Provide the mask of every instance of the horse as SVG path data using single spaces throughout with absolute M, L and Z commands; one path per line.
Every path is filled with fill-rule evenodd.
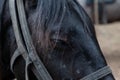
M 95 74 L 91 76 L 98 75 L 93 72 L 99 71 L 97 72 L 98 74 L 101 70 L 100 69 L 108 65 L 103 55 L 97 40 L 94 27 L 89 17 L 82 7 L 79 4 L 76 0 L 24 0 L 24 5 L 26 13 L 26 17 L 29 27 L 31 38 L 37 52 L 37 53 L 45 66 L 47 70 L 53 79 L 54 80 L 95 80 L 93 79 L 82 79 L 86 76 L 93 73 Z M 17 48 L 17 43 L 16 41 L 12 23 L 11 16 L 9 11 L 8 0 L 1 0 L 1 10 L 0 17 L 1 15 L 0 24 L 0 69 L 0 76 L 1 80 L 12 80 L 17 77 L 17 80 L 26 80 L 25 77 L 25 61 L 22 56 L 18 57 L 14 64 L 13 71 L 12 73 L 10 66 L 10 61 L 13 54 Z M 115 80 L 112 74 L 113 73 L 110 73 L 106 75 L 100 74 L 104 77 L 100 77 L 98 80 Z M 32 71 L 30 66 L 28 69 L 29 76 L 29 80 L 37 80 L 37 79 L 34 73 Z
M 119 20 L 120 20 L 120 14 L 119 16 L 120 12 L 118 9 L 120 8 L 120 1 L 118 0 L 104 0 L 103 4 L 100 6 L 98 7 L 102 9 L 102 8 L 104 9 L 99 12 L 100 15 L 98 16 L 100 16 L 102 20 L 101 19 L 101 23 L 105 23 L 109 22 L 107 23 L 112 22 Z M 91 11 L 91 7 L 93 9 L 92 5 L 93 4 L 89 3 L 89 7 L 86 1 L 91 1 L 89 0 L 85 0 L 81 1 L 83 0 L 78 0 L 79 2 L 86 11 L 93 21 L 94 23 L 94 18 L 93 20 L 94 16 L 93 18 L 94 13 Z

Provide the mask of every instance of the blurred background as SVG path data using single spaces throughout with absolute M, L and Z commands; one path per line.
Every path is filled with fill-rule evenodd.
M 78 0 L 81 5 L 85 10 L 88 14 L 92 21 L 95 25 L 98 41 L 105 57 L 107 61 L 109 66 L 112 68 L 113 74 L 115 76 L 116 80 L 120 80 L 120 0 Z

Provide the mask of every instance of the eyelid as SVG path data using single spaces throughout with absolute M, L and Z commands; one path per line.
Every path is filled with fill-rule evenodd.
M 56 36 L 58 35 L 53 35 L 51 38 L 51 40 L 58 40 L 62 41 L 67 42 L 67 38 L 66 37 Z
M 50 39 L 52 43 L 53 44 L 55 45 L 61 43 L 66 43 L 66 41 L 65 41 L 60 38 L 52 38 Z
M 52 46 L 57 49 L 64 49 L 68 47 L 68 45 L 66 41 L 59 39 L 52 39 Z
M 64 40 L 58 39 L 52 39 L 52 41 L 56 42 L 54 43 L 61 42 L 66 42 Z
M 54 44 L 59 43 L 63 43 L 67 44 L 67 40 L 65 38 L 57 37 L 53 37 L 50 39 L 53 43 Z

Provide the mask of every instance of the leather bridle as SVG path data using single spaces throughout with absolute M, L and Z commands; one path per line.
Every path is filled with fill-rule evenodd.
M 13 71 L 13 66 L 16 59 L 21 55 L 22 55 L 26 63 L 25 70 L 26 80 L 30 80 L 28 78 L 28 71 L 27 71 L 30 64 L 32 63 L 32 67 L 31 68 L 33 72 L 38 79 L 39 80 L 53 80 L 49 74 L 46 68 L 45 67 L 37 54 L 37 53 L 34 46 L 30 35 L 30 31 L 29 31 L 27 22 L 26 18 L 25 13 L 23 2 L 23 0 L 9 0 L 9 5 L 11 17 L 14 31 L 17 44 L 18 48 L 17 49 L 13 55 L 11 59 L 11 68 Z M 17 13 L 18 11 L 18 16 L 20 23 L 19 22 L 18 24 Z M 16 8 L 17 5 L 17 10 Z M 21 33 L 20 31 L 21 28 Z M 24 43 L 25 40 L 25 45 Z M 24 42 L 23 40 L 24 38 Z M 19 25 L 20 24 L 20 27 Z
M 9 0 L 9 4 L 10 12 L 11 17 L 14 31 L 17 44 L 18 47 L 14 53 L 11 59 L 11 69 L 13 72 L 13 67 L 15 62 L 18 57 L 22 55 L 22 56 L 24 59 L 26 63 L 25 70 L 25 79 L 28 80 L 29 80 L 28 73 L 28 68 L 31 63 L 33 65 L 30 67 L 33 72 L 37 78 L 39 80 L 53 80 L 52 78 L 45 67 L 40 59 L 40 57 L 38 57 L 37 53 L 34 46 L 30 35 L 30 31 L 29 31 L 27 22 L 24 8 L 23 1 L 24 0 Z M 89 75 L 86 76 L 79 80 L 97 80 L 111 73 L 112 72 L 111 69 L 107 66 L 104 67 L 94 72 Z

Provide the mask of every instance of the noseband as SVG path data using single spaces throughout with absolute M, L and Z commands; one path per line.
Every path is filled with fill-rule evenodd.
M 24 7 L 23 2 L 23 0 L 9 0 L 9 5 L 11 17 L 14 31 L 17 44 L 18 47 L 14 53 L 11 59 L 11 69 L 13 72 L 13 67 L 15 62 L 18 57 L 22 55 L 22 56 L 24 59 L 26 63 L 25 70 L 25 79 L 28 80 L 29 80 L 28 73 L 28 67 L 30 66 L 31 69 L 33 73 L 34 73 L 38 80 L 53 80 L 51 76 L 50 75 L 42 62 L 38 56 L 32 41 L 28 27 L 27 21 L 26 19 Z M 112 72 L 110 68 L 107 66 L 104 67 L 86 76 L 79 80 L 97 80 L 111 73 Z M 31 64 L 32 66 L 29 65 Z M 17 16 L 18 14 L 18 18 Z M 24 42 L 25 40 L 25 44 Z

